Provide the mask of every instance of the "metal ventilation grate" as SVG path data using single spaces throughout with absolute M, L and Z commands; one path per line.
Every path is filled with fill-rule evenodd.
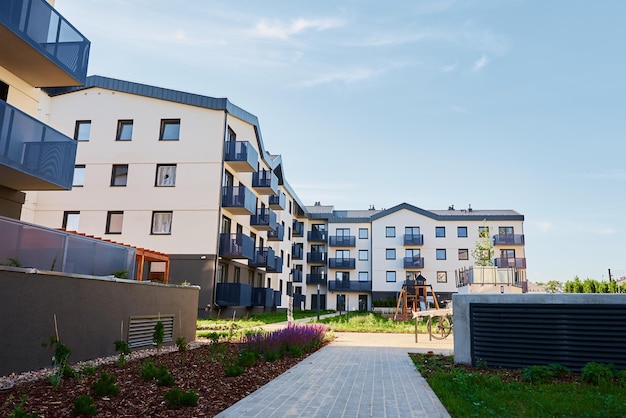
M 164 327 L 164 338 L 163 342 L 171 342 L 173 338 L 174 320 L 174 315 L 151 315 L 149 316 L 132 316 L 129 321 L 128 340 L 128 344 L 130 348 L 133 348 L 153 345 L 153 335 L 155 327 L 159 321 L 163 323 Z
M 471 303 L 470 311 L 471 356 L 474 365 L 480 360 L 486 361 L 488 365 L 511 368 L 519 368 L 535 365 L 558 363 L 578 372 L 587 362 L 612 363 L 619 369 L 626 369 L 626 357 L 623 352 L 626 342 L 626 305 L 614 304 L 492 304 Z

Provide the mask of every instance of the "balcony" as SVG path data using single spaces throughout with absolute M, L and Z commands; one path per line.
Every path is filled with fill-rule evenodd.
M 303 279 L 303 272 L 300 270 L 295 269 L 291 269 L 292 275 L 292 281 L 295 283 L 301 283 Z
M 404 245 L 407 246 L 414 246 L 423 245 L 423 234 L 404 234 Z
M 303 258 L 303 247 L 299 245 L 295 244 L 292 244 L 292 259 L 295 260 L 302 260 Z
M 306 301 L 306 295 L 300 294 L 293 294 L 293 305 L 294 309 L 301 310 Z
M 77 146 L 77 142 L 15 108 L 4 101 L 0 101 L 0 185 L 16 190 L 71 190 Z
M 275 256 L 274 258 L 274 262 L 270 265 L 267 266 L 267 272 L 274 273 L 282 273 L 283 269 L 283 258 L 281 257 Z
M 267 195 L 276 195 L 279 193 L 278 186 L 278 177 L 270 170 L 261 170 L 253 173 L 252 180 L 252 186 L 258 194 Z
M 526 269 L 526 258 L 495 258 L 495 267 L 506 268 L 513 268 Z
M 299 221 L 294 219 L 293 221 L 292 230 L 292 235 L 295 237 L 303 237 L 304 229 L 304 225 L 303 223 Z
M 327 281 L 327 275 L 323 273 L 314 273 L 310 274 L 306 274 L 306 284 L 311 285 L 315 285 L 319 284 L 322 285 L 326 285 Z
M 255 258 L 254 240 L 250 237 L 241 233 L 222 233 L 220 236 L 220 240 L 219 255 L 224 258 L 235 259 L 246 259 L 251 260 Z
M 325 252 L 308 252 L 307 255 L 307 262 L 310 263 L 319 263 L 326 264 L 327 257 L 327 253 Z
M 216 304 L 221 307 L 230 306 L 252 306 L 252 285 L 241 283 L 217 283 L 216 290 Z
M 229 167 L 238 172 L 256 172 L 258 164 L 258 153 L 249 141 L 226 141 L 224 147 L 224 161 Z
M 355 236 L 330 236 L 329 239 L 329 246 L 336 247 L 355 247 L 356 245 L 356 240 Z
M 355 259 L 353 258 L 329 258 L 329 268 L 334 269 L 354 269 L 355 267 Z
M 269 288 L 257 287 L 252 288 L 252 306 L 257 306 L 270 307 L 274 306 L 274 293 L 273 289 Z
M 524 245 L 525 243 L 523 234 L 499 234 L 493 236 L 494 241 L 494 245 Z
M 249 261 L 248 265 L 256 267 L 275 268 L 276 259 L 274 250 L 270 247 L 257 247 L 255 253 L 255 257 Z
M 280 192 L 278 194 L 269 196 L 269 206 L 271 209 L 278 210 L 284 210 L 286 207 L 286 196 L 284 193 Z
M 256 209 L 256 197 L 253 192 L 241 184 L 240 186 L 223 186 L 222 195 L 222 207 L 227 209 L 232 213 L 236 215 L 250 215 L 255 213 Z
M 372 291 L 372 281 L 361 281 L 339 280 L 328 280 L 328 291 Z
M 404 268 L 407 269 L 423 269 L 424 267 L 424 258 L 422 257 L 404 257 Z
M 284 228 L 282 224 L 276 224 L 276 230 L 274 231 L 268 231 L 267 233 L 267 237 L 268 241 L 283 241 L 284 237 Z
M 250 224 L 252 226 L 259 230 L 271 231 L 275 231 L 278 225 L 276 219 L 276 213 L 272 210 L 268 208 L 256 208 L 256 215 L 251 215 Z
M 0 43 L 2 50 L 0 57 L 0 65 L 35 87 L 48 87 L 77 86 L 85 84 L 90 46 L 90 42 L 79 32 L 45 0 L 1 0 L 0 5 Z
M 326 231 L 308 231 L 307 234 L 307 240 L 310 242 L 322 242 L 326 243 L 328 240 L 328 232 Z
M 273 290 L 274 295 L 273 306 L 276 307 L 280 306 L 282 303 L 282 295 L 280 291 Z

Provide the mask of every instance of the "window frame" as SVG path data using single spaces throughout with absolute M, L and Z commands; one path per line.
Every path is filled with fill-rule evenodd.
M 361 261 L 368 261 L 369 259 L 369 252 L 366 248 L 365 250 L 361 249 L 359 250 L 358 251 L 358 260 Z M 362 256 L 364 253 L 364 259 Z
M 359 239 L 368 239 L 369 237 L 369 232 L 368 228 L 359 228 L 358 232 L 359 236 Z
M 447 271 L 437 271 L 436 276 L 436 282 L 439 283 L 446 283 L 448 282 L 447 277 Z M 442 276 L 443 278 L 443 279 L 441 278 Z
M 115 234 L 117 235 L 122 234 L 123 222 L 123 218 L 124 212 L 122 211 L 108 211 L 107 213 L 107 217 L 105 230 L 105 234 Z M 119 228 L 119 231 L 113 231 L 111 228 L 112 222 L 112 218 L 117 215 L 121 215 L 121 220 Z
M 161 119 L 159 141 L 180 141 L 180 135 L 181 119 L 171 118 L 169 119 Z M 169 126 L 173 126 L 178 125 L 178 130 L 176 138 L 165 137 L 165 135 Z
M 437 249 L 436 250 L 436 260 L 446 260 L 447 258 L 446 249 L 443 249 L 439 248 Z M 440 256 L 442 253 L 443 257 Z
M 385 229 L 385 237 L 388 238 L 395 238 L 396 236 L 396 230 L 395 226 L 386 226 Z
M 386 260 L 395 260 L 396 258 L 396 249 L 394 248 L 387 248 L 386 251 L 385 256 L 386 254 Z
M 90 120 L 76 120 L 75 122 L 75 126 L 74 135 L 73 139 L 79 142 L 87 142 L 90 140 L 90 136 L 92 121 Z M 80 135 L 82 131 L 81 127 L 83 127 L 84 126 L 88 126 L 87 137 L 82 139 L 81 140 Z
M 129 166 L 128 164 L 112 164 L 110 188 L 111 187 L 126 187 L 128 182 Z M 124 181 L 123 184 L 117 184 L 116 181 L 118 179 L 119 175 L 116 171 L 116 169 L 124 168 L 125 166 L 126 170 Z
M 462 260 L 464 261 L 469 260 L 469 249 L 465 249 L 462 248 L 458 249 L 458 260 Z M 464 252 L 465 256 L 465 258 L 462 258 L 462 252 Z
M 396 272 L 397 271 L 386 271 L 386 282 L 390 283 L 395 282 L 397 281 Z M 390 280 L 390 277 L 392 277 L 392 280 Z
M 132 141 L 134 120 L 130 119 L 120 119 L 117 123 L 116 141 L 125 142 Z M 128 127 L 126 126 L 130 126 L 130 137 L 128 138 L 123 137 L 122 135 L 125 131 L 124 127 Z
M 62 228 L 69 231 L 78 231 L 78 228 L 80 220 L 80 211 L 64 211 L 63 213 Z M 76 215 L 76 228 L 70 229 L 68 229 L 68 221 L 71 215 L 72 216 L 73 216 Z
M 152 212 L 151 221 L 151 235 L 170 235 L 172 234 L 173 212 L 174 211 L 154 211 Z M 155 232 L 155 222 L 157 215 L 166 215 L 169 214 L 169 230 L 164 232 Z
M 78 164 L 74 166 L 74 170 L 72 182 L 72 187 L 84 187 L 85 178 L 86 166 L 85 164 Z M 82 181 L 78 183 L 76 182 L 77 180 L 77 173 L 79 169 L 82 170 L 82 175 L 83 176 L 79 177 Z
M 359 271 L 358 274 L 358 281 L 361 282 L 369 282 L 369 272 L 367 271 Z M 365 277 L 364 281 L 363 278 L 363 277 Z
M 157 164 L 156 168 L 155 179 L 155 187 L 175 187 L 176 185 L 177 164 Z M 174 184 L 159 184 L 160 170 L 161 168 L 165 168 L 166 167 L 173 167 L 173 178 L 172 183 Z
M 445 238 L 446 236 L 446 227 L 444 226 L 436 226 L 435 229 L 435 237 L 438 238 Z M 442 232 L 443 234 L 440 233 Z
M 457 237 L 460 238 L 467 238 L 468 236 L 468 230 L 467 226 L 457 226 Z M 464 232 L 464 236 L 463 234 Z

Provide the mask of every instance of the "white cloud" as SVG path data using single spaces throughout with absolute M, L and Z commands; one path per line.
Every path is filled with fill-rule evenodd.
M 483 54 L 480 59 L 476 60 L 472 66 L 472 70 L 475 72 L 481 71 L 484 67 L 486 67 L 489 62 L 489 60 L 485 54 Z
M 343 26 L 345 22 L 339 19 L 334 18 L 314 19 L 309 19 L 299 18 L 287 23 L 276 21 L 270 21 L 263 19 L 257 23 L 252 33 L 255 37 L 282 39 L 288 39 L 290 36 L 298 34 L 308 29 L 320 31 L 326 30 Z
M 543 222 L 539 222 L 536 224 L 540 231 L 545 233 L 550 231 L 553 227 L 553 225 L 551 222 L 545 221 Z
M 307 87 L 326 84 L 339 83 L 349 84 L 373 78 L 379 74 L 379 71 L 368 69 L 358 69 L 351 71 L 329 73 L 318 77 L 307 80 L 301 83 L 300 86 Z
M 472 113 L 463 107 L 455 105 L 451 105 L 450 108 L 452 111 L 463 114 L 469 115 Z
M 441 71 L 445 73 L 453 72 L 456 69 L 457 65 L 455 64 L 451 64 L 446 66 L 441 67 Z

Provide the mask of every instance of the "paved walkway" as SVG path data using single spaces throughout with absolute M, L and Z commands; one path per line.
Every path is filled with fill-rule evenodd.
M 308 417 L 350 418 L 371 417 L 384 418 L 399 417 L 446 417 L 450 416 L 424 379 L 417 371 L 409 356 L 408 352 L 423 352 L 432 351 L 436 353 L 451 354 L 453 349 L 452 335 L 445 340 L 429 340 L 427 334 L 420 334 L 416 344 L 414 334 L 335 333 L 336 339 L 329 345 L 317 351 L 291 369 L 218 415 L 223 418 L 248 417 Z

